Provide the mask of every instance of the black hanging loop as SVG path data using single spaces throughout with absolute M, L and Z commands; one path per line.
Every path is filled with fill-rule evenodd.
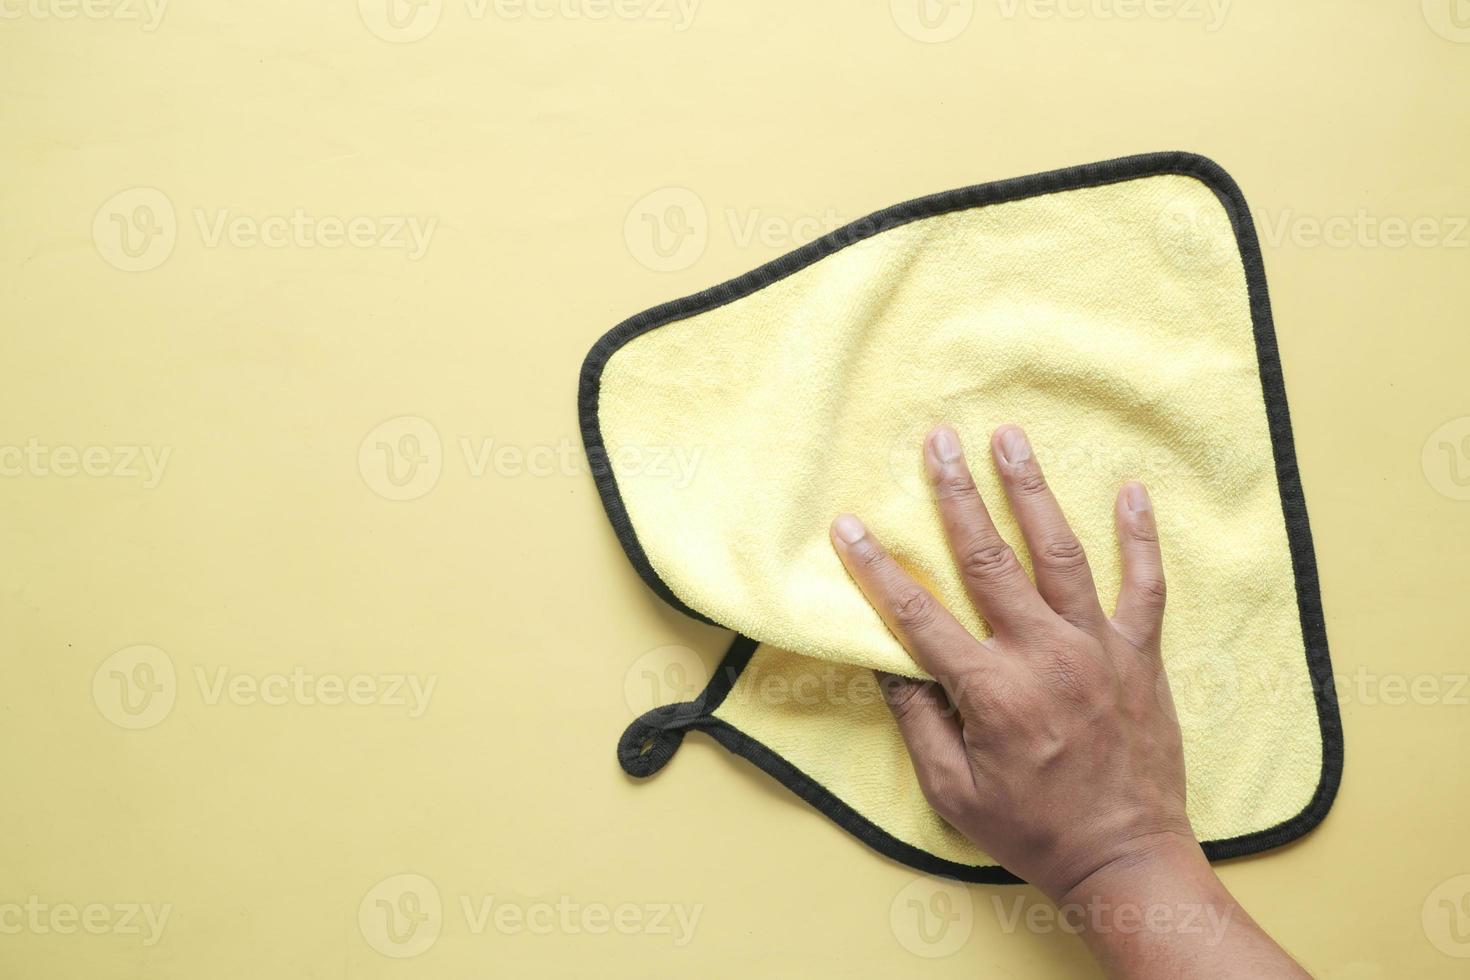
M 676 703 L 655 708 L 645 713 L 629 725 L 618 742 L 617 754 L 620 765 L 631 776 L 645 778 L 659 771 L 673 756 L 683 741 L 686 730 L 704 718 L 702 699 L 696 701 Z

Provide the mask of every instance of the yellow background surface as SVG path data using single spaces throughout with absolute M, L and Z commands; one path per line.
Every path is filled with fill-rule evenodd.
M 638 787 L 615 766 L 612 744 L 636 710 L 686 693 L 723 651 L 726 636 L 661 606 L 616 546 L 582 459 L 575 415 L 575 373 L 589 344 L 623 316 L 738 274 L 874 209 L 927 192 L 1152 149 L 1191 149 L 1216 158 L 1245 188 L 1263 243 L 1347 734 L 1347 773 L 1333 814 L 1303 843 L 1221 869 L 1243 904 L 1316 973 L 1336 980 L 1463 975 L 1470 955 L 1470 784 L 1464 557 L 1470 547 L 1470 396 L 1465 388 L 1470 22 L 1454 5 L 1087 0 L 869 4 L 539 0 L 148 5 L 132 0 L 10 0 L 0 5 L 0 474 L 0 780 L 0 975 L 33 978 L 631 976 L 670 974 L 1073 976 L 1091 969 L 1077 940 L 1044 920 L 1034 891 L 937 885 L 869 852 L 754 769 L 694 734 L 664 774 Z

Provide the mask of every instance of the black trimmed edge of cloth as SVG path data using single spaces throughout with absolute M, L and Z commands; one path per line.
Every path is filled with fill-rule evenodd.
M 857 242 L 912 221 L 976 207 L 1171 173 L 1198 179 L 1213 191 L 1230 217 L 1245 272 L 1263 394 L 1296 587 L 1300 621 L 1321 736 L 1322 767 L 1316 791 L 1300 813 L 1272 827 L 1227 839 L 1203 842 L 1202 848 L 1212 861 L 1239 857 L 1278 847 L 1302 837 L 1323 821 L 1338 791 L 1343 771 L 1344 741 L 1331 668 L 1314 550 L 1294 444 L 1258 237 L 1242 191 L 1225 170 L 1209 159 L 1186 151 L 1143 154 L 968 187 L 919 198 L 874 213 L 738 277 L 701 292 L 654 307 L 619 324 L 596 342 L 583 363 L 579 383 L 579 421 L 594 480 L 614 531 L 640 577 L 668 604 L 705 623 L 715 621 L 686 605 L 658 575 L 641 546 L 619 492 L 597 420 L 601 372 L 617 349 L 648 331 L 738 300 Z M 735 755 L 746 758 L 864 843 L 886 856 L 923 872 L 975 883 L 1015 883 L 1021 880 L 998 866 L 971 866 L 943 859 L 893 837 L 770 748 L 713 715 L 759 646 L 757 640 L 737 635 L 710 684 L 696 700 L 657 708 L 631 723 L 618 743 L 618 759 L 627 773 L 641 778 L 654 774 L 671 759 L 687 729 L 703 730 Z

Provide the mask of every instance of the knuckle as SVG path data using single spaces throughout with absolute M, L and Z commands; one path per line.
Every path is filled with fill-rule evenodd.
M 963 466 L 941 474 L 935 480 L 936 495 L 941 498 L 951 500 L 964 500 L 979 497 L 978 489 L 971 474 Z
M 1134 584 L 1135 590 L 1139 597 L 1152 604 L 1161 605 L 1165 602 L 1167 595 L 1167 588 L 1166 583 L 1162 575 L 1145 575 L 1137 579 Z
M 923 703 L 922 698 L 925 685 L 917 681 L 906 679 L 884 691 L 885 699 L 895 718 L 902 722 L 914 716 L 920 709 Z
M 1087 566 L 1087 558 L 1081 542 L 1074 536 L 1069 535 L 1050 541 L 1044 545 L 1037 558 L 1043 566 L 1054 571 L 1077 571 Z
M 893 615 L 899 626 L 906 630 L 920 630 L 932 624 L 936 614 L 936 602 L 924 589 L 916 587 L 910 587 L 901 591 L 896 597 L 893 604 Z
M 1013 677 L 1002 669 L 998 669 L 961 676 L 958 683 L 951 684 L 951 693 L 957 709 L 963 718 L 982 720 L 989 719 L 1008 705 L 1016 703 L 1024 697 L 1022 690 Z M 980 726 L 966 725 L 966 731 L 974 734 L 978 732 Z
M 1015 476 L 1012 483 L 1013 490 L 1018 496 L 1027 497 L 1033 497 L 1045 493 L 1048 489 L 1046 480 L 1041 471 L 1034 466 Z
M 1150 520 L 1136 520 L 1129 527 L 1129 536 L 1133 541 L 1145 544 L 1157 544 L 1158 540 L 1157 528 Z
M 953 823 L 962 811 L 965 794 L 959 780 L 948 774 L 940 774 L 927 766 L 919 781 L 921 790 L 926 800 L 935 811 L 948 822 Z
M 975 711 L 987 699 L 989 685 L 977 670 L 944 673 L 937 678 L 945 693 L 944 705 L 947 714 L 959 713 L 962 717 Z
M 1012 548 L 1004 542 L 987 540 L 974 543 L 964 551 L 960 564 L 963 574 L 973 579 L 986 580 L 1008 573 L 1016 565 L 1016 557 Z
M 854 548 L 855 557 L 862 566 L 869 568 L 882 568 L 886 562 L 888 557 L 884 550 L 875 546 L 870 542 L 865 540 Z
M 956 695 L 956 709 L 966 724 L 964 728 L 968 745 L 972 741 L 978 741 L 983 735 L 981 725 L 991 725 L 1004 718 L 1010 704 L 1000 691 L 975 688 Z M 980 720 L 980 724 L 968 723 L 976 719 Z

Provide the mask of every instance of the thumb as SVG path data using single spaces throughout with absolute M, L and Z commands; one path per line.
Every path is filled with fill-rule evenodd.
M 926 799 L 946 820 L 960 803 L 974 794 L 975 787 L 963 739 L 959 713 L 951 704 L 941 686 L 933 681 L 922 681 L 878 671 L 877 680 L 909 753 L 917 779 Z

